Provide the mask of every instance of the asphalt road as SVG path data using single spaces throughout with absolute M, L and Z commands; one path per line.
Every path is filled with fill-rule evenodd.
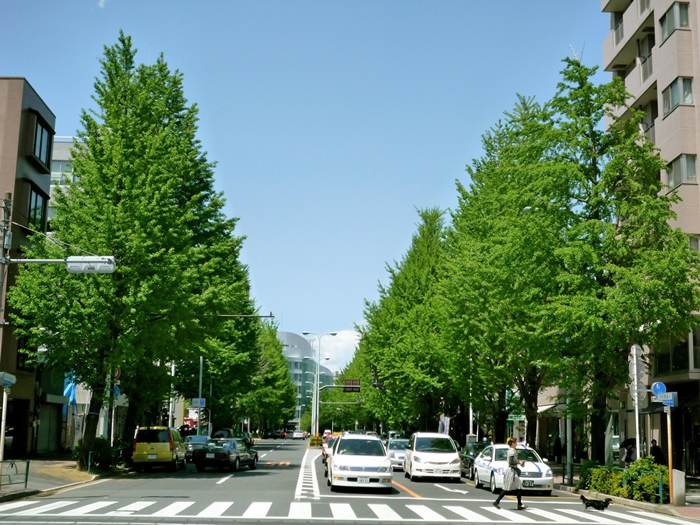
M 400 471 L 394 474 L 393 494 L 379 494 L 366 490 L 350 489 L 332 494 L 324 478 L 319 449 L 307 449 L 306 441 L 265 440 L 256 444 L 260 459 L 257 470 L 242 469 L 236 472 L 209 469 L 199 474 L 192 465 L 176 473 L 157 470 L 99 481 L 43 497 L 35 497 L 0 505 L 0 524 L 81 524 L 88 525 L 185 524 L 216 525 L 228 523 L 289 523 L 300 524 L 321 522 L 344 523 L 370 522 L 379 523 L 505 523 L 647 525 L 694 523 L 668 516 L 647 513 L 613 505 L 606 511 L 584 510 L 581 501 L 565 493 L 556 493 L 549 497 L 525 496 L 526 511 L 516 511 L 514 498 L 506 497 L 497 511 L 491 504 L 495 496 L 464 481 L 460 483 L 438 480 L 409 481 Z

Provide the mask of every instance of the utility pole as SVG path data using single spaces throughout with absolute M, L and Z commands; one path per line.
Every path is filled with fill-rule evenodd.
M 4 301 L 1 300 L 4 296 L 5 277 L 7 273 L 7 267 L 9 263 L 9 254 L 12 242 L 12 235 L 10 229 L 12 193 L 6 192 L 0 204 L 2 208 L 2 220 L 0 220 L 0 243 L 1 241 L 0 250 L 0 326 L 5 326 L 4 313 Z

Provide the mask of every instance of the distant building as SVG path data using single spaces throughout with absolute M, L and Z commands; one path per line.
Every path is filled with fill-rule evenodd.
M 278 331 L 277 336 L 283 345 L 283 353 L 287 360 L 291 376 L 297 390 L 296 417 L 289 422 L 298 425 L 301 417 L 305 411 L 311 411 L 313 386 L 316 368 L 315 361 L 316 357 L 315 352 L 307 339 L 299 334 Z M 320 365 L 320 385 L 322 386 L 334 384 L 334 373 L 326 367 Z

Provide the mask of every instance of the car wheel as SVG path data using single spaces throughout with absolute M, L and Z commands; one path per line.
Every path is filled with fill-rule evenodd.
M 177 456 L 174 461 L 169 465 L 169 470 L 172 472 L 177 472 L 179 465 L 177 458 Z
M 551 490 L 545 490 L 547 491 L 543 491 L 540 493 L 544 496 L 548 496 L 547 497 L 551 496 L 552 492 Z
M 492 472 L 490 479 L 490 491 L 494 494 L 495 494 L 500 491 L 499 490 L 496 486 L 495 476 Z
M 258 459 L 257 454 L 253 459 L 252 463 L 249 466 L 250 470 L 254 470 L 258 467 L 257 466 Z
M 196 463 L 195 466 L 196 466 L 196 470 L 201 473 L 202 472 L 204 472 L 206 467 L 202 464 L 200 464 Z
M 475 473 L 474 478 L 475 488 L 480 488 L 483 486 L 480 480 L 478 470 L 475 469 Z
M 240 460 L 237 456 L 236 459 L 233 464 L 232 466 L 232 470 L 235 472 L 237 472 L 239 470 L 240 466 Z
M 469 479 L 473 481 L 475 476 L 475 470 L 474 468 L 470 468 L 469 473 Z

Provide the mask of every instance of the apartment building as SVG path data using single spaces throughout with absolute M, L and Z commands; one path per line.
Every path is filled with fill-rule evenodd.
M 601 9 L 610 16 L 610 32 L 603 44 L 603 68 L 615 77 L 622 78 L 631 97 L 629 105 L 646 113 L 641 129 L 660 151 L 660 155 L 668 164 L 668 170 L 660 174 L 661 180 L 669 187 L 662 191 L 676 192 L 683 200 L 674 206 L 677 216 L 674 225 L 691 235 L 690 244 L 697 249 L 700 232 L 700 189 L 696 165 L 700 136 L 700 114 L 694 100 L 694 79 L 700 71 L 700 7 L 696 1 L 646 0 L 601 0 Z M 693 333 L 681 335 L 651 350 L 650 369 L 645 379 L 648 386 L 657 381 L 665 383 L 668 391 L 678 392 L 679 406 L 671 410 L 674 466 L 691 475 L 700 475 L 700 328 Z M 643 404 L 643 451 L 647 453 L 651 439 L 657 439 L 663 450 L 667 450 L 668 438 L 665 416 L 659 403 L 650 403 L 648 397 Z M 622 391 L 619 402 L 620 411 L 619 430 L 622 437 L 633 437 L 635 430 L 630 418 L 631 399 Z M 624 118 L 630 111 L 624 107 L 613 108 L 616 115 Z

